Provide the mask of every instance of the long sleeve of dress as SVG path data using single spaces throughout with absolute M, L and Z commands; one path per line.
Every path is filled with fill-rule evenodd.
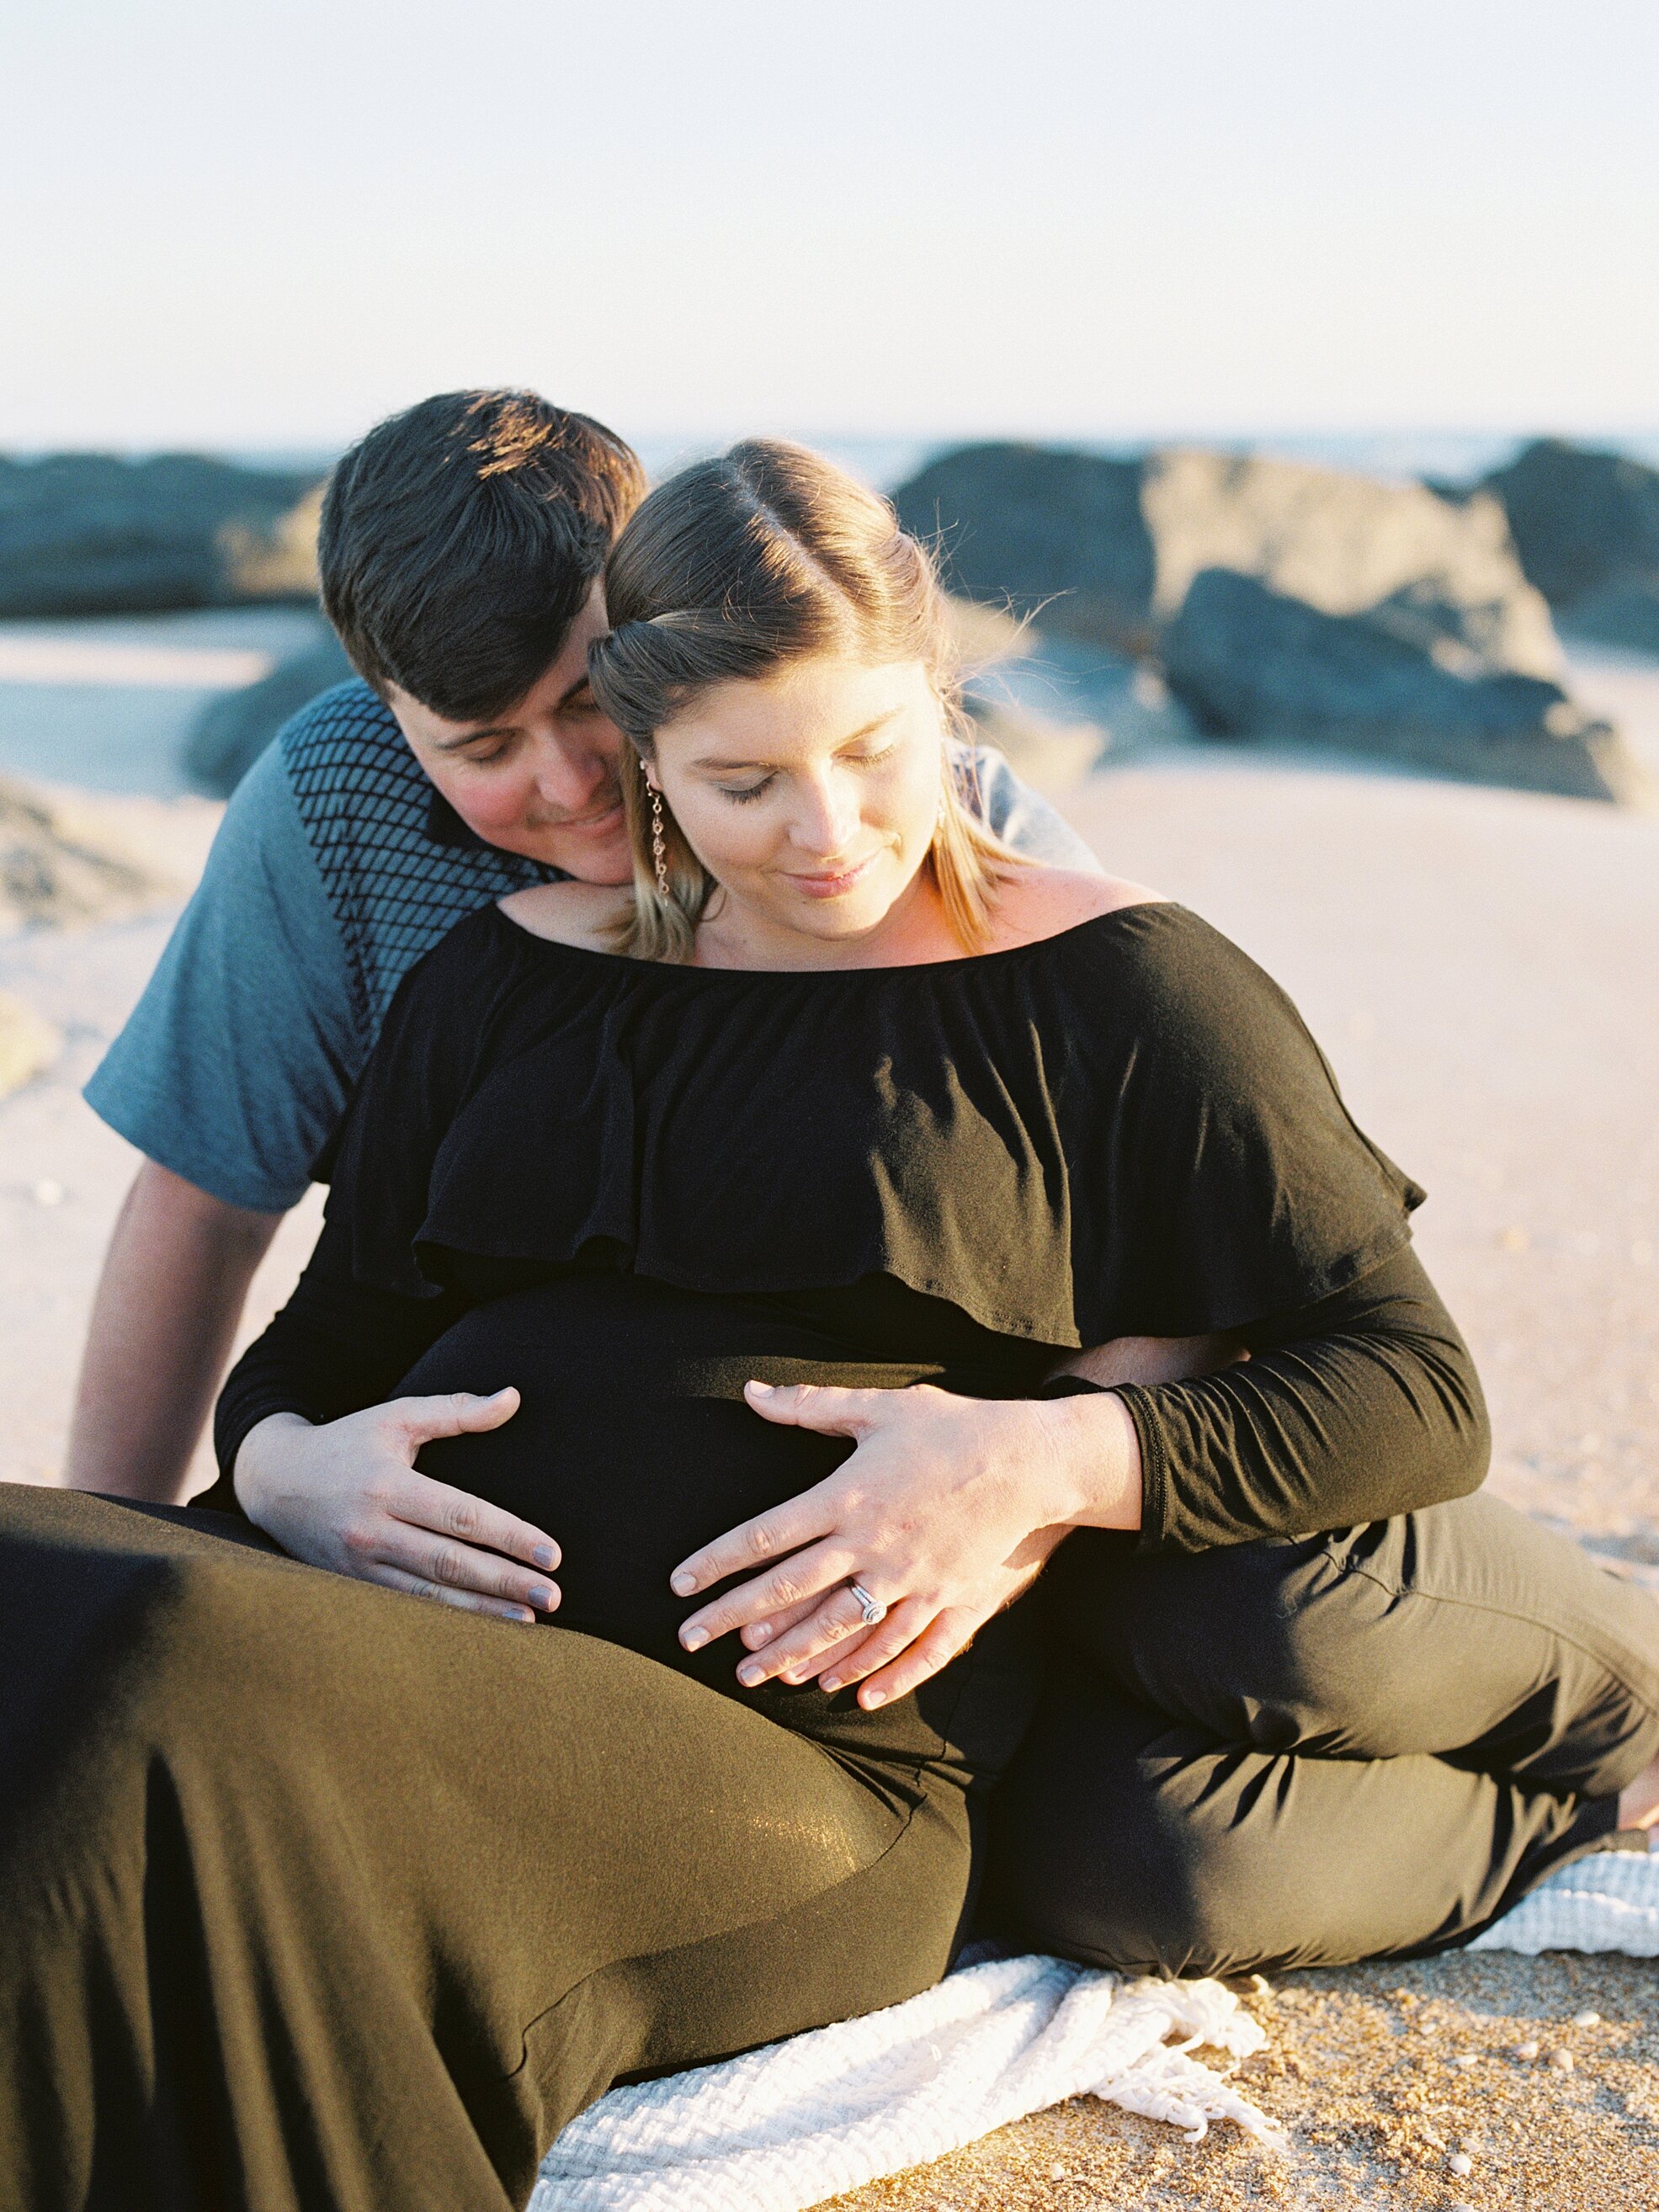
M 362 1281 L 352 1273 L 349 1234 L 337 1220 L 330 1218 L 293 1297 L 234 1366 L 218 1400 L 213 1432 L 221 1478 L 197 1504 L 238 1510 L 232 1480 L 237 1453 L 252 1428 L 272 1414 L 289 1411 L 319 1424 L 386 1401 L 419 1357 L 465 1310 L 469 1300 L 454 1290 L 424 1297 L 407 1296 Z
M 1139 1437 L 1144 1472 L 1142 1547 L 1195 1550 L 1270 1536 L 1298 1535 L 1389 1517 L 1469 1492 L 1484 1480 L 1491 1442 L 1483 1395 L 1467 1346 L 1409 1247 L 1351 1286 L 1290 1319 L 1243 1332 L 1251 1359 L 1189 1382 L 1120 1389 Z

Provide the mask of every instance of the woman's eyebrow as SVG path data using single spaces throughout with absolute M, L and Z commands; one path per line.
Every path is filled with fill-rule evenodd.
M 772 767 L 775 764 L 763 760 L 745 759 L 699 758 L 691 763 L 694 767 L 713 773 L 732 773 L 743 770 Z M 896 706 L 887 710 L 861 727 L 838 741 L 838 749 L 860 741 L 877 732 L 892 720 L 902 710 Z

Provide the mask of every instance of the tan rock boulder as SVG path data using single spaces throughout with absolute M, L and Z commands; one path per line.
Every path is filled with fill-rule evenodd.
M 1491 670 L 1559 680 L 1563 661 L 1547 602 L 1523 574 L 1501 505 L 1488 496 L 1452 503 L 1417 482 L 1394 483 L 1274 459 L 1239 459 L 1207 450 L 1174 449 L 1149 454 L 1144 466 L 1140 500 L 1156 556 L 1152 615 L 1160 633 L 1175 620 L 1197 574 L 1212 568 L 1233 570 L 1330 616 L 1364 616 L 1387 634 L 1431 653 L 1459 647 Z
M 1501 671 L 1553 681 L 1560 676 L 1561 657 L 1546 601 L 1522 573 L 1500 503 L 1491 497 L 1446 498 L 1418 482 L 1395 483 L 1288 460 L 1186 447 L 1156 450 L 1133 460 L 1020 445 L 968 447 L 937 460 L 894 495 L 905 526 L 939 539 L 951 586 L 961 595 L 1033 616 L 1043 630 L 1134 654 L 1158 654 L 1196 575 L 1215 568 L 1232 570 L 1331 616 L 1363 616 L 1401 640 Z
M 82 926 L 137 913 L 176 894 L 179 884 L 127 855 L 106 847 L 72 818 L 71 808 L 43 792 L 10 780 L 0 779 L 0 932 L 30 926 Z
M 9 993 L 0 991 L 0 1097 L 5 1097 L 49 1068 L 59 1055 L 64 1042 L 60 1031 L 26 1002 Z

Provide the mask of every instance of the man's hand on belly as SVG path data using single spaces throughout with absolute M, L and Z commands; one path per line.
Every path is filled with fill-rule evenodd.
M 972 1400 L 926 1384 L 896 1391 L 750 1383 L 749 1405 L 768 1419 L 854 1438 L 858 1449 L 831 1476 L 799 1497 L 740 1526 L 686 1559 L 670 1578 L 676 1593 L 689 1596 L 769 1559 L 779 1563 L 689 1616 L 680 1632 L 688 1650 L 736 1629 L 750 1650 L 737 1672 L 746 1686 L 775 1677 L 794 1683 L 817 1678 L 826 1690 L 860 1682 L 860 1701 L 867 1710 L 915 1688 L 962 1650 L 983 1622 L 1025 1589 L 1073 1526 L 1133 1527 L 1139 1524 L 1140 1471 L 1137 1436 L 1122 1402 L 1109 1392 L 1053 1401 Z M 886 1612 L 871 1626 L 854 1583 Z

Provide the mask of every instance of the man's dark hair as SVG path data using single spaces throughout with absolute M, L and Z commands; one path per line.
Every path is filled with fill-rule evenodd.
M 344 455 L 331 474 L 322 509 L 319 554 L 324 606 L 355 666 L 380 692 L 393 684 L 447 720 L 478 721 L 500 714 L 529 690 L 556 657 L 604 563 L 611 542 L 645 491 L 644 469 L 628 445 L 599 422 L 521 391 L 468 391 L 435 396 L 379 424 Z

